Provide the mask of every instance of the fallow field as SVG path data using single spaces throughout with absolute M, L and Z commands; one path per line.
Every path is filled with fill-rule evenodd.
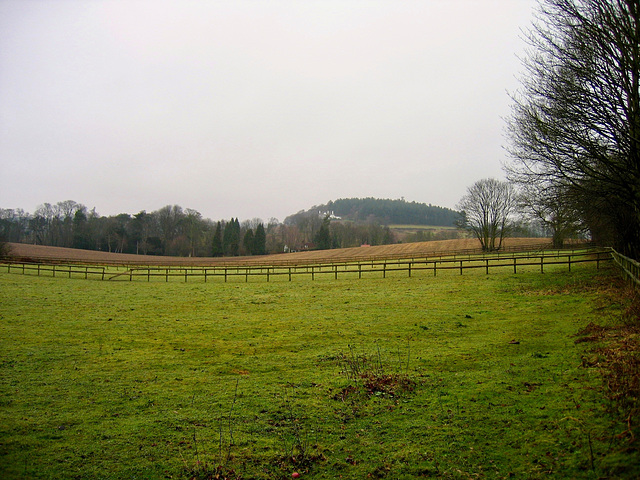
M 67 248 L 10 243 L 12 256 L 20 260 L 34 260 L 48 262 L 64 261 L 69 262 L 140 265 L 185 266 L 214 265 L 250 265 L 260 264 L 271 265 L 317 263 L 336 261 L 355 261 L 372 258 L 422 257 L 463 251 L 478 252 L 479 242 L 475 239 L 464 239 L 436 241 L 324 250 L 315 250 L 251 257 L 169 257 L 115 253 Z M 505 240 L 505 249 L 542 248 L 550 244 L 550 240 L 543 238 L 510 238 Z
M 588 263 L 575 265 L 570 272 L 563 266 L 487 275 L 481 270 L 458 274 L 401 276 L 267 283 L 179 283 L 109 282 L 0 273 L 0 478 L 189 479 L 207 479 L 520 478 L 637 478 L 640 474 L 640 455 L 631 438 L 635 431 L 612 396 L 601 366 L 605 363 L 603 327 L 620 325 L 630 305 L 615 269 Z

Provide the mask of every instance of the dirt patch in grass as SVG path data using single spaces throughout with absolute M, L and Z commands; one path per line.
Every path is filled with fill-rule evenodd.
M 417 383 L 405 373 L 394 371 L 388 362 L 381 357 L 379 348 L 375 354 L 358 353 L 350 346 L 349 353 L 341 353 L 338 358 L 342 374 L 352 382 L 332 397 L 336 400 L 344 400 L 348 397 L 359 394 L 364 394 L 368 397 L 374 396 L 392 398 L 403 393 L 413 392 Z
M 594 342 L 602 340 L 606 335 L 609 330 L 608 328 L 591 322 L 585 328 L 580 330 L 576 336 L 578 337 L 575 341 L 576 344 L 586 342 Z
M 360 375 L 355 384 L 349 385 L 343 388 L 331 398 L 335 400 L 345 401 L 349 397 L 363 393 L 368 397 L 374 396 L 392 398 L 403 393 L 413 392 L 417 383 L 406 375 L 394 373 L 390 374 L 368 372 Z

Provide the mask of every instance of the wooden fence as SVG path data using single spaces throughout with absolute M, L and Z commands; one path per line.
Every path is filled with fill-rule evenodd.
M 525 268 L 537 268 L 543 274 L 546 267 L 554 265 L 566 265 L 570 271 L 572 265 L 594 261 L 599 268 L 600 262 L 612 260 L 612 250 L 594 249 L 562 250 L 529 253 L 508 253 L 480 255 L 455 255 L 450 257 L 393 259 L 293 265 L 282 265 L 188 266 L 129 266 L 125 267 L 109 266 L 4 262 L 7 273 L 17 273 L 58 277 L 77 278 L 117 281 L 177 281 L 247 281 L 259 278 L 268 281 L 279 279 L 292 281 L 294 277 L 306 277 L 314 280 L 319 277 L 344 278 L 359 278 L 376 275 L 386 278 L 388 274 L 399 273 L 409 276 L 426 272 L 435 276 L 444 272 L 452 272 L 462 274 L 469 270 L 482 270 L 488 275 L 491 270 L 500 269 L 515 273 Z
M 612 257 L 616 264 L 620 267 L 622 271 L 624 276 L 636 287 L 640 287 L 640 263 L 619 253 L 612 249 L 611 250 Z

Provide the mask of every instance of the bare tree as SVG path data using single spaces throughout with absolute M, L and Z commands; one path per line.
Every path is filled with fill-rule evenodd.
M 185 211 L 185 215 L 183 219 L 184 227 L 184 231 L 189 243 L 189 251 L 188 256 L 191 257 L 197 256 L 198 248 L 203 241 L 204 237 L 204 229 L 205 225 L 201 213 L 193 209 L 187 208 Z
M 542 226 L 546 233 L 551 233 L 553 248 L 562 248 L 566 239 L 574 237 L 583 232 L 580 220 L 580 214 L 567 198 L 571 195 L 567 192 L 560 192 L 557 187 L 551 186 L 543 188 L 532 183 L 523 184 L 518 196 L 518 209 Z
M 605 238 L 630 255 L 640 256 L 640 3 L 636 0 L 542 0 L 538 21 L 528 36 L 530 52 L 524 63 L 526 71 L 520 92 L 513 96 L 513 112 L 508 122 L 509 150 L 512 160 L 506 167 L 509 179 L 522 185 L 532 184 L 545 192 L 556 192 L 559 200 L 580 213 L 581 219 L 595 237 Z
M 511 216 L 515 212 L 517 201 L 515 190 L 510 183 L 491 178 L 478 181 L 468 188 L 466 193 L 456 207 L 461 213 L 461 218 L 459 226 L 472 232 L 480 242 L 483 250 L 488 252 L 501 250 L 504 239 L 508 232 L 511 224 Z
M 131 224 L 131 229 L 133 232 L 133 236 L 136 242 L 136 254 L 142 253 L 146 255 L 149 249 L 148 240 L 151 234 L 153 218 L 153 216 L 144 210 L 143 210 L 133 216 Z
M 157 219 L 159 229 L 163 247 L 163 253 L 167 255 L 172 253 L 172 244 L 178 233 L 178 229 L 181 222 L 185 215 L 182 208 L 178 205 L 167 205 L 152 213 Z
M 77 211 L 82 210 L 86 210 L 86 207 L 72 200 L 68 200 L 64 201 L 58 202 L 56 206 L 59 213 L 60 242 L 60 246 L 69 247 L 73 246 L 73 220 Z
M 29 223 L 31 216 L 22 209 L 4 209 L 0 208 L 0 239 L 6 242 L 28 243 L 29 229 Z

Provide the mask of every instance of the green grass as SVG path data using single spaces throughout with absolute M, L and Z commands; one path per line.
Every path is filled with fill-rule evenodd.
M 588 323 L 614 322 L 624 305 L 600 302 L 598 291 L 616 272 L 596 271 L 594 265 L 577 265 L 570 274 L 563 266 L 530 273 L 485 275 L 480 271 L 458 275 L 375 278 L 259 283 L 182 283 L 106 282 L 0 274 L 0 478 L 218 478 L 290 478 L 293 471 L 308 479 L 413 478 L 436 476 L 443 478 L 599 478 L 605 476 L 636 478 L 640 473 L 640 456 L 615 436 L 626 428 L 609 414 L 597 370 L 580 366 L 591 344 L 575 342 L 575 334 Z M 406 380 L 405 389 L 365 388 L 363 378 L 352 375 L 354 364 L 375 375 Z

